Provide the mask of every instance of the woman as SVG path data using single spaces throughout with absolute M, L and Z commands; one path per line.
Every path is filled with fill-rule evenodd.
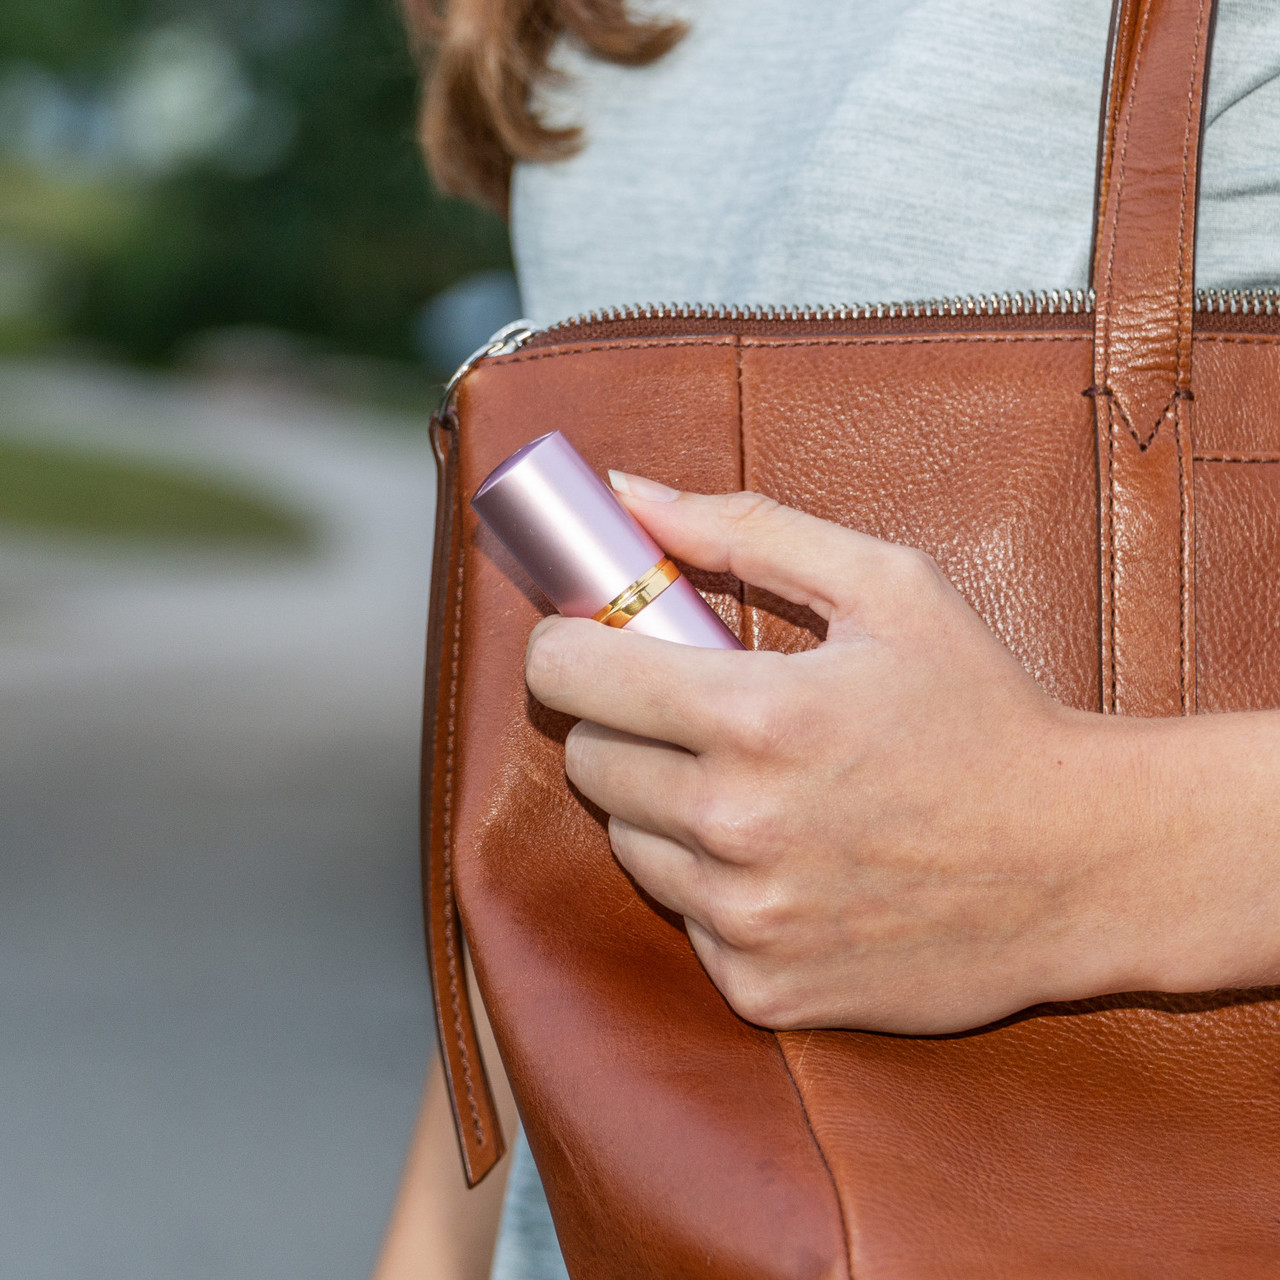
M 674 647 L 629 644 L 591 624 L 551 618 L 534 631 L 526 671 L 534 695 L 580 719 L 565 756 L 571 781 L 608 813 L 616 857 L 655 898 L 682 915 L 710 977 L 742 1015 L 771 1027 L 844 1026 L 911 1032 L 958 1031 L 1040 1001 L 1135 989 L 1193 990 L 1280 982 L 1280 712 L 1143 722 L 1068 711 L 1049 700 L 927 560 L 749 497 L 675 494 L 635 476 L 614 484 L 659 543 L 687 562 L 736 574 L 827 616 L 828 642 L 800 659 L 753 654 L 751 680 L 726 687 L 716 657 Z M 1033 6 L 954 0 L 899 2 L 696 0 L 664 6 L 688 31 L 647 18 L 629 24 L 617 3 L 497 4 L 469 2 L 449 14 L 426 116 L 435 171 L 453 188 L 505 206 L 508 161 L 513 243 L 527 312 L 541 324 L 583 310 L 653 300 L 749 304 L 871 301 L 1086 285 L 1092 220 L 1096 122 L 1110 3 L 1100 0 Z M 1280 14 L 1271 3 L 1221 0 L 1209 88 L 1197 257 L 1198 285 L 1226 288 L 1280 285 Z M 460 1206 L 444 1095 L 430 1091 L 379 1277 L 485 1274 L 498 1192 Z M 496 1275 L 557 1275 L 544 1211 L 520 1149 Z M 678 693 L 656 708 L 645 692 L 657 684 Z M 1105 823 L 1092 797 L 1109 795 Z

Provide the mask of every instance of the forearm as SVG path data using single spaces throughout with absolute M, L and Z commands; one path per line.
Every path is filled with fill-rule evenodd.
M 1103 726 L 1104 745 L 1091 786 L 1095 794 L 1093 813 L 1087 818 L 1103 856 L 1117 868 L 1118 902 L 1132 926 L 1118 945 L 1123 957 L 1120 985 L 1135 988 L 1187 991 L 1280 983 L 1280 711 L 1202 715 L 1170 720 L 1107 719 Z
M 443 1073 L 438 1057 L 434 1056 L 401 1181 L 372 1280 L 487 1280 L 496 1243 L 510 1161 L 504 1159 L 475 1190 L 468 1190 L 463 1173 Z M 515 1106 L 474 981 L 471 989 L 486 1062 L 505 1133 L 513 1138 L 517 1121 Z

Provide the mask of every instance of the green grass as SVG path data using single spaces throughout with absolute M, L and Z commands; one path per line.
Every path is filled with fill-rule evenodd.
M 0 160 L 0 232 L 14 239 L 74 254 L 102 252 L 119 242 L 137 221 L 141 210 L 141 195 L 119 185 L 99 181 L 47 176 L 24 166 Z
M 0 440 L 0 527 L 136 543 L 291 552 L 308 547 L 313 532 L 305 518 L 266 499 L 222 482 L 159 465 L 10 440 Z

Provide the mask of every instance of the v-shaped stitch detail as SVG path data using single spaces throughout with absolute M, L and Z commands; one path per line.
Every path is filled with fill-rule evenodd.
M 1133 418 L 1120 395 L 1112 387 L 1090 387 L 1085 394 L 1095 397 L 1106 397 L 1110 402 L 1113 414 L 1121 423 L 1142 452 L 1146 451 L 1157 437 L 1164 423 L 1172 420 L 1179 400 L 1193 400 L 1190 390 L 1176 390 L 1150 428 L 1143 434 L 1135 428 Z

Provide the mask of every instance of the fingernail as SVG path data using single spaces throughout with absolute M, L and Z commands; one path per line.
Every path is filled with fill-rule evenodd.
M 610 483 L 615 491 L 624 495 L 650 501 L 667 502 L 675 499 L 680 495 L 678 490 L 649 479 L 613 470 L 608 471 Z

